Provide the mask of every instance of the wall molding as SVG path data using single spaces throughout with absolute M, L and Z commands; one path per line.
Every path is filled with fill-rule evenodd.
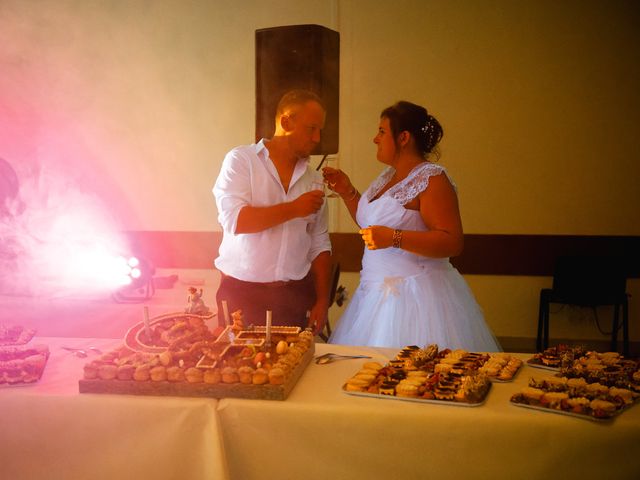
M 554 260 L 561 255 L 578 255 L 611 256 L 619 258 L 626 264 L 629 277 L 640 278 L 640 236 L 600 236 L 554 235 L 490 234 L 466 234 L 464 252 L 451 260 L 455 267 L 463 274 L 535 276 L 552 276 Z M 172 268 L 203 269 L 212 268 L 222 237 L 222 232 L 171 231 L 124 231 L 132 247 L 132 253 L 145 258 L 158 268 Z M 334 256 L 344 272 L 360 272 L 363 247 L 360 235 L 356 233 L 331 233 Z

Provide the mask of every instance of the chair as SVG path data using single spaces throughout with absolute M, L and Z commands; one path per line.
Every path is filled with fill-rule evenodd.
M 340 265 L 337 261 L 332 264 L 331 279 L 330 301 L 329 308 L 333 305 L 336 299 L 336 295 L 338 291 L 338 287 L 340 274 Z M 327 342 L 332 333 L 330 323 L 328 319 L 323 330 L 319 335 L 319 336 L 323 341 Z
M 626 292 L 626 273 L 622 259 L 612 257 L 582 256 L 563 256 L 556 259 L 554 270 L 552 289 L 542 289 L 540 293 L 539 313 L 536 346 L 538 351 L 543 351 L 549 347 L 549 303 L 557 303 L 596 308 L 598 306 L 612 305 L 614 310 L 611 337 L 611 350 L 616 352 L 619 326 L 619 311 L 622 306 L 623 354 L 628 355 L 629 344 L 628 323 L 628 296 Z

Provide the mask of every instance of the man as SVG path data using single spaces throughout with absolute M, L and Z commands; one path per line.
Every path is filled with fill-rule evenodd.
M 215 265 L 221 273 L 221 282 L 217 297 L 220 323 L 222 300 L 227 301 L 230 313 L 241 308 L 245 324 L 264 325 L 267 311 L 271 309 L 273 325 L 311 326 L 316 334 L 321 332 L 327 320 L 329 301 L 331 252 L 321 175 L 309 167 L 309 156 L 319 143 L 326 113 L 318 96 L 309 91 L 295 90 L 284 95 L 277 106 L 274 138 L 232 149 L 226 156 L 213 191 L 223 232 L 223 239 Z

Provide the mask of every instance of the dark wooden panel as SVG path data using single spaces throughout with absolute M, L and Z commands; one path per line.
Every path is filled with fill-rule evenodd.
M 561 255 L 574 255 L 613 256 L 622 258 L 627 267 L 628 275 L 635 278 L 640 277 L 640 236 L 600 236 L 469 234 L 465 237 L 465 248 L 462 255 L 451 260 L 462 274 L 552 276 L 555 259 Z M 216 257 L 222 236 L 220 232 L 127 231 L 132 247 L 132 252 L 151 261 L 156 267 L 169 268 L 213 268 L 213 261 Z M 340 263 L 343 272 L 357 272 L 361 270 L 361 260 L 364 249 L 360 236 L 356 233 L 332 233 L 331 237 L 335 259 Z

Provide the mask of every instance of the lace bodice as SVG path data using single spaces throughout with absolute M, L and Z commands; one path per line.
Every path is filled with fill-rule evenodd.
M 455 184 L 448 175 L 444 167 L 428 162 L 420 164 L 413 169 L 406 178 L 390 188 L 385 194 L 391 196 L 402 205 L 405 205 L 428 187 L 430 177 L 440 174 L 444 172 L 454 188 L 456 188 Z M 367 193 L 367 199 L 369 202 L 375 198 L 384 187 L 388 183 L 395 171 L 394 167 L 388 167 L 371 185 Z

